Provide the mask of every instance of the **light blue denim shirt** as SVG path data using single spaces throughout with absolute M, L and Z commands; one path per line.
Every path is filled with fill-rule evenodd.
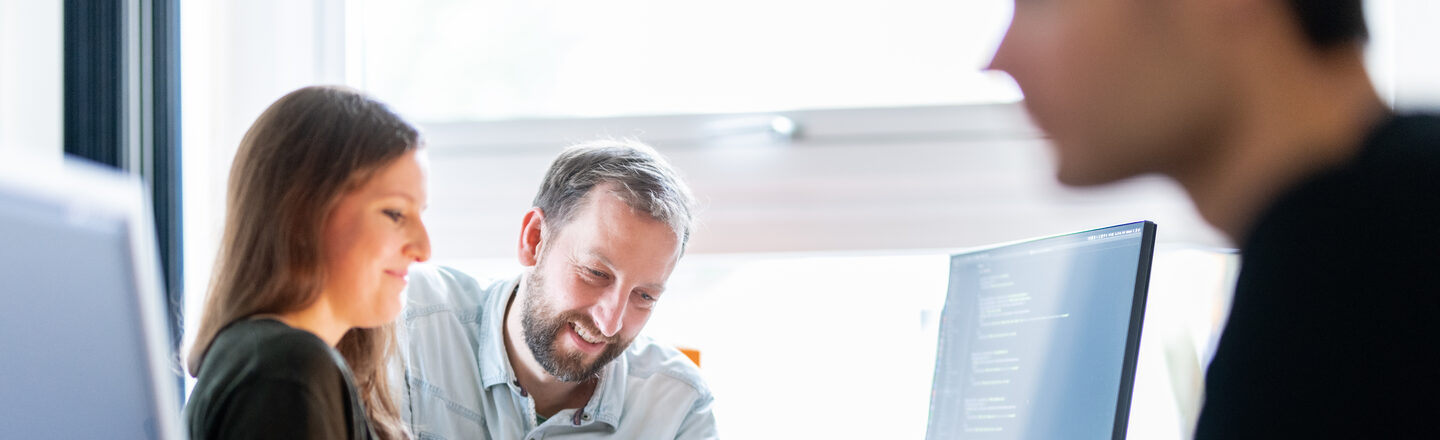
M 454 269 L 430 265 L 413 265 L 410 272 L 405 309 L 397 325 L 400 355 L 391 365 L 391 384 L 402 416 L 417 439 L 580 439 L 603 438 L 646 439 L 709 439 L 717 436 L 712 408 L 713 398 L 695 365 L 678 350 L 657 344 L 643 335 L 636 338 L 624 354 L 602 369 L 595 393 L 583 408 L 562 410 L 538 425 L 534 402 L 519 385 L 507 356 L 502 329 L 505 308 L 520 278 L 482 283 Z

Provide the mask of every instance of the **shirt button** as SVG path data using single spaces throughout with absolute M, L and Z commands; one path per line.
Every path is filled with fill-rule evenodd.
M 583 419 L 581 420 L 587 421 L 591 420 L 591 416 L 588 414 L 583 414 L 581 418 Z

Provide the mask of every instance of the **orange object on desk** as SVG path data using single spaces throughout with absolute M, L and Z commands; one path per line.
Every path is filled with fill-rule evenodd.
M 700 351 L 696 349 L 681 347 L 677 347 L 680 351 L 688 357 L 698 368 L 701 364 L 700 359 Z

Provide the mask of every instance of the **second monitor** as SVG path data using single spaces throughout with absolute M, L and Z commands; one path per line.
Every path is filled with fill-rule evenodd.
M 951 257 L 949 289 L 942 316 L 927 432 L 927 439 L 1124 439 L 1154 245 L 1155 223 L 1140 222 L 1024 242 Z

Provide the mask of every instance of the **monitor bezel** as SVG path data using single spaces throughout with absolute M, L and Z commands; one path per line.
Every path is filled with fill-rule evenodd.
M 1116 413 L 1112 436 L 1112 440 L 1125 440 L 1128 432 L 1128 419 L 1133 398 L 1133 389 L 1138 362 L 1145 310 L 1155 247 L 1157 225 L 1149 221 L 1142 221 L 1142 239 L 1137 266 L 1136 283 L 1132 302 L 1130 322 L 1118 393 Z

